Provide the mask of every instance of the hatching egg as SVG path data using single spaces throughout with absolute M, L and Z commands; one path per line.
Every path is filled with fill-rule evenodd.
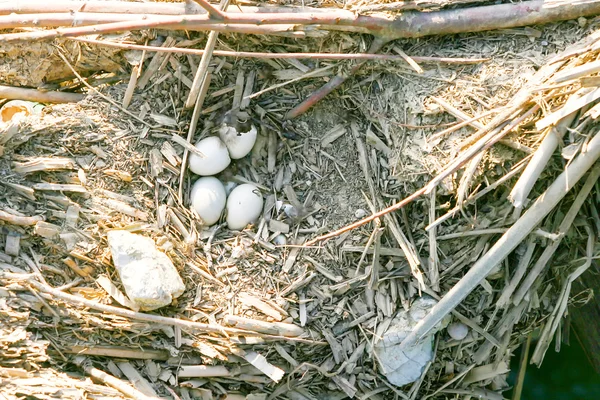
M 233 127 L 224 124 L 219 130 L 219 135 L 221 139 L 225 144 L 229 152 L 230 157 L 233 159 L 241 159 L 251 152 L 257 138 L 257 130 L 253 125 L 250 130 L 246 132 L 241 132 Z
M 247 225 L 256 221 L 262 212 L 263 204 L 263 197 L 257 187 L 251 184 L 243 184 L 234 188 L 227 199 L 227 215 L 226 220 L 229 228 L 233 230 L 241 230 Z
M 192 152 L 189 158 L 189 169 L 197 175 L 206 176 L 214 175 L 224 170 L 229 165 L 231 160 L 226 146 L 217 136 L 211 136 L 199 141 L 195 146 L 202 154 L 202 156 Z
M 212 225 L 218 221 L 226 204 L 226 195 L 224 186 L 217 178 L 211 177 L 204 177 L 197 180 L 192 187 L 190 198 L 191 207 L 196 211 L 206 225 Z

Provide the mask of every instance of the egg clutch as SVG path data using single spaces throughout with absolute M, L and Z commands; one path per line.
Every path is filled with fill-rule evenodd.
M 191 153 L 189 160 L 189 168 L 193 173 L 202 176 L 193 184 L 190 195 L 190 205 L 200 217 L 206 226 L 214 225 L 220 218 L 226 208 L 226 221 L 229 229 L 239 230 L 256 221 L 262 212 L 263 204 L 263 198 L 258 188 L 251 184 L 242 184 L 233 188 L 229 193 L 221 181 L 213 176 L 221 172 L 227 168 L 233 159 L 241 159 L 251 152 L 257 138 L 257 129 L 253 126 L 246 132 L 240 132 L 233 127 L 223 124 L 219 129 L 219 136 L 210 136 L 199 141 L 195 146 L 201 154 Z

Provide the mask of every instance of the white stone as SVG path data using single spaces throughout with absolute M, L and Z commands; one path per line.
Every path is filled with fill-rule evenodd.
M 448 321 L 443 321 L 429 335 L 414 346 L 404 350 L 400 348 L 400 344 L 408 335 L 417 323 L 426 316 L 437 301 L 429 297 L 421 297 L 414 302 L 408 312 L 404 310 L 399 311 L 382 337 L 375 345 L 374 349 L 381 371 L 393 385 L 402 386 L 413 382 L 419 379 L 425 367 L 433 358 L 433 344 L 434 334 L 446 325 Z
M 159 251 L 152 239 L 125 231 L 115 230 L 107 233 L 108 243 L 112 254 L 113 262 L 118 272 L 126 293 L 131 300 L 140 306 L 141 310 L 153 310 L 170 304 L 174 298 L 179 297 L 185 290 L 184 284 L 175 267 L 167 255 Z

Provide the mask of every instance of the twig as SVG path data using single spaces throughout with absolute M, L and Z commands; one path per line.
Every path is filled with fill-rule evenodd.
M 456 206 L 445 214 L 437 219 L 424 228 L 427 231 L 434 228 L 455 215 L 459 212 L 462 207 L 477 200 L 498 187 L 510 179 L 521 171 L 527 165 L 524 163 L 522 163 L 510 171 L 501 178 L 484 189 L 476 194 L 472 194 L 469 198 L 466 199 L 462 205 L 458 205 Z
M 24 216 L 18 216 L 8 213 L 4 211 L 0 210 L 0 219 L 14 225 L 18 225 L 25 226 L 35 225 L 37 222 L 44 221 L 44 218 L 41 216 L 34 216 L 30 217 Z
M 127 383 L 103 371 L 91 366 L 83 366 L 85 373 L 91 377 L 98 380 L 103 383 L 117 390 L 126 396 L 133 399 L 138 400 L 144 400 L 157 399 L 154 397 L 149 397 L 139 391 Z
M 65 63 L 68 67 L 79 80 L 82 84 L 95 93 L 100 97 L 111 104 L 116 107 L 121 111 L 140 122 L 147 126 L 151 127 L 151 124 L 148 123 L 134 114 L 125 109 L 119 104 L 115 101 L 109 97 L 105 95 L 89 84 L 74 68 L 63 53 L 61 49 L 57 47 L 55 47 L 59 56 Z
M 331 79 L 324 85 L 315 91 L 301 103 L 286 113 L 285 119 L 292 119 L 301 115 L 325 97 L 343 84 L 348 78 L 356 73 L 363 66 L 366 61 L 361 61 L 353 67 L 350 70 L 347 75 L 338 75 Z M 387 40 L 376 37 L 369 49 L 367 53 L 376 53 L 389 41 Z
M 382 54 L 356 53 L 279 53 L 214 50 L 212 55 L 217 56 L 240 58 L 275 59 L 310 59 L 333 60 L 370 60 L 393 61 L 404 61 L 403 57 L 398 55 Z M 126 49 L 185 54 L 196 55 L 202 56 L 206 51 L 202 49 L 196 49 L 173 47 L 161 47 L 115 42 L 107 40 L 100 40 L 78 37 L 72 37 L 70 40 L 99 45 Z M 409 56 L 415 61 L 422 63 L 470 64 L 475 64 L 489 61 L 489 58 L 461 58 L 439 57 L 417 56 Z M 486 116 L 488 113 L 476 117 L 476 119 Z
M 338 236 L 344 233 L 357 228 L 375 220 L 389 213 L 400 209 L 413 201 L 422 195 L 426 193 L 427 187 L 423 187 L 401 201 L 356 222 L 329 233 L 315 238 L 305 243 L 302 247 L 307 247 L 312 246 L 318 242 Z
M 596 135 L 589 143 L 586 152 L 579 155 L 537 200 L 523 216 L 493 245 L 491 249 L 480 258 L 465 275 L 432 309 L 428 315 L 417 324 L 413 330 L 401 343 L 402 348 L 407 348 L 412 346 L 423 337 L 459 304 L 508 254 L 526 238 L 529 234 L 554 208 L 567 193 L 592 166 L 600 156 L 600 135 Z
M 209 34 L 201 60 L 200 64 L 196 72 L 189 94 L 185 103 L 184 108 L 192 108 L 194 105 L 201 108 L 203 104 L 198 104 L 198 97 L 205 80 L 209 65 L 218 37 L 218 32 L 212 31 Z M 222 0 L 220 5 L 221 9 L 226 10 L 229 0 Z M 205 2 L 205 0 L 193 0 L 200 4 Z M 224 14 L 219 10 L 216 10 L 222 18 Z
M 333 68 L 335 65 L 331 65 L 308 72 L 305 74 L 296 78 L 274 85 L 259 91 L 252 94 L 243 98 L 244 99 L 251 99 L 259 96 L 270 91 L 280 88 L 299 81 L 305 79 L 315 76 L 317 76 L 323 72 Z
M 551 242 L 544 250 L 542 254 L 531 269 L 515 294 L 513 300 L 513 304 L 518 305 L 528 292 L 531 286 L 546 266 L 558 248 L 562 240 L 565 236 L 573 223 L 580 209 L 600 176 L 600 165 L 596 165 L 590 173 L 586 181 L 562 221 L 558 229 L 559 238 Z
M 521 356 L 520 358 L 517 376 L 516 383 L 513 389 L 513 394 L 511 400 L 521 400 L 521 395 L 523 390 L 526 372 L 528 364 L 529 358 L 530 347 L 532 341 L 533 333 L 530 333 L 527 337 L 526 342 L 522 345 Z
M 0 272 L 0 278 L 23 280 L 41 292 L 48 294 L 54 300 L 58 299 L 69 304 L 81 306 L 124 317 L 136 320 L 165 325 L 176 326 L 182 328 L 200 332 L 207 332 L 216 333 L 224 335 L 231 334 L 247 335 L 250 334 L 254 335 L 257 333 L 238 329 L 225 327 L 214 324 L 207 324 L 151 314 L 137 312 L 100 303 L 80 297 L 68 294 L 53 288 L 48 285 L 33 280 L 31 275 Z
M 71 103 L 78 102 L 84 99 L 85 95 L 76 93 L 62 92 L 51 92 L 8 86 L 0 85 L 0 98 L 5 99 L 14 99 L 37 102 L 44 103 Z
M 225 13 L 211 5 L 208 1 L 204 0 L 192 0 L 194 1 L 207 11 L 210 16 L 215 19 L 220 20 L 224 20 L 225 18 Z M 226 8 L 222 6 L 221 8 Z
M 434 291 L 439 292 L 439 264 L 437 240 L 437 233 L 435 228 L 429 230 L 428 234 L 429 242 L 429 258 L 428 275 L 431 287 Z M 430 194 L 429 220 L 431 224 L 435 220 L 436 210 L 436 189 L 434 188 Z
M 539 366 L 541 365 L 546 352 L 556 332 L 568 306 L 572 283 L 578 279 L 592 264 L 594 255 L 595 235 L 590 226 L 586 224 L 585 227 L 588 237 L 586 251 L 586 258 L 583 264 L 577 268 L 567 276 L 566 280 L 563 284 L 557 303 L 546 323 L 531 358 L 531 362 Z
M 211 31 L 208 38 L 207 43 L 198 68 L 189 94 L 184 108 L 189 108 L 193 105 L 194 107 L 186 140 L 187 144 L 190 144 L 194 136 L 202 109 L 210 84 L 212 78 L 208 70 L 209 65 L 218 36 L 218 32 Z M 183 192 L 185 171 L 187 167 L 189 153 L 186 147 L 183 155 L 180 173 L 178 192 L 179 197 L 183 202 Z M 230 0 L 222 0 L 220 7 L 225 10 Z
M 264 12 L 258 7 L 256 13 L 225 13 L 220 21 L 210 15 L 148 16 L 143 20 L 132 18 L 130 22 L 98 25 L 94 27 L 65 29 L 0 35 L 0 42 L 15 40 L 47 39 L 59 36 L 76 36 L 153 28 L 222 30 L 235 31 L 236 25 L 254 25 L 253 29 L 258 30 L 259 26 L 274 24 L 318 25 L 325 29 L 332 28 L 373 34 L 389 40 L 401 38 L 413 38 L 439 34 L 449 34 L 465 32 L 475 32 L 567 20 L 600 13 L 600 0 L 592 0 L 576 4 L 562 3 L 555 7 L 548 7 L 545 0 L 526 1 L 526 4 L 504 4 L 429 12 L 405 12 L 390 20 L 385 14 L 361 15 L 348 10 L 317 10 L 308 8 L 296 13 L 290 8 L 290 12 L 272 13 Z M 29 25 L 44 26 L 43 13 L 36 16 L 0 16 L 0 29 L 23 26 L 25 21 L 29 21 Z M 72 12 L 74 5 L 69 7 L 63 12 Z M 214 24 L 215 20 L 224 24 Z M 12 25 L 6 22 L 11 21 Z
M 515 184 L 509 195 L 509 199 L 516 209 L 522 209 L 525 205 L 527 199 L 535 183 L 545 168 L 550 158 L 556 149 L 560 141 L 575 118 L 576 111 L 566 116 L 553 127 L 547 130 L 546 135 L 526 167 L 523 173 Z M 566 101 L 565 106 L 575 101 L 578 97 L 575 93 Z

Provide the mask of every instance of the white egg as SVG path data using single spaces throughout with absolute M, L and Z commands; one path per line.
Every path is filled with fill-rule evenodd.
M 196 211 L 206 225 L 212 225 L 218 221 L 225 207 L 226 201 L 226 195 L 224 186 L 219 180 L 213 177 L 204 177 L 197 180 L 194 184 L 191 191 L 190 198 L 191 207 Z
M 276 245 L 277 246 L 285 246 L 287 243 L 287 239 L 285 235 L 281 234 L 279 234 L 273 238 L 272 243 Z
M 223 125 L 219 130 L 219 136 L 226 146 L 232 159 L 240 159 L 250 153 L 257 139 L 257 130 L 253 125 L 248 132 L 238 132 L 234 127 Z
M 226 146 L 217 136 L 212 136 L 199 141 L 195 146 L 203 155 L 203 157 L 191 152 L 189 159 L 189 169 L 197 175 L 206 176 L 214 175 L 224 170 L 230 163 L 230 157 Z
M 469 331 L 469 329 L 465 324 L 458 322 L 456 322 L 451 324 L 447 327 L 447 331 L 449 335 L 452 339 L 459 340 L 463 340 L 467 335 Z
M 227 200 L 227 215 L 226 220 L 229 228 L 233 230 L 241 230 L 247 225 L 256 221 L 262 212 L 263 204 L 263 199 L 262 195 L 256 186 L 249 184 L 242 184 L 233 189 Z

